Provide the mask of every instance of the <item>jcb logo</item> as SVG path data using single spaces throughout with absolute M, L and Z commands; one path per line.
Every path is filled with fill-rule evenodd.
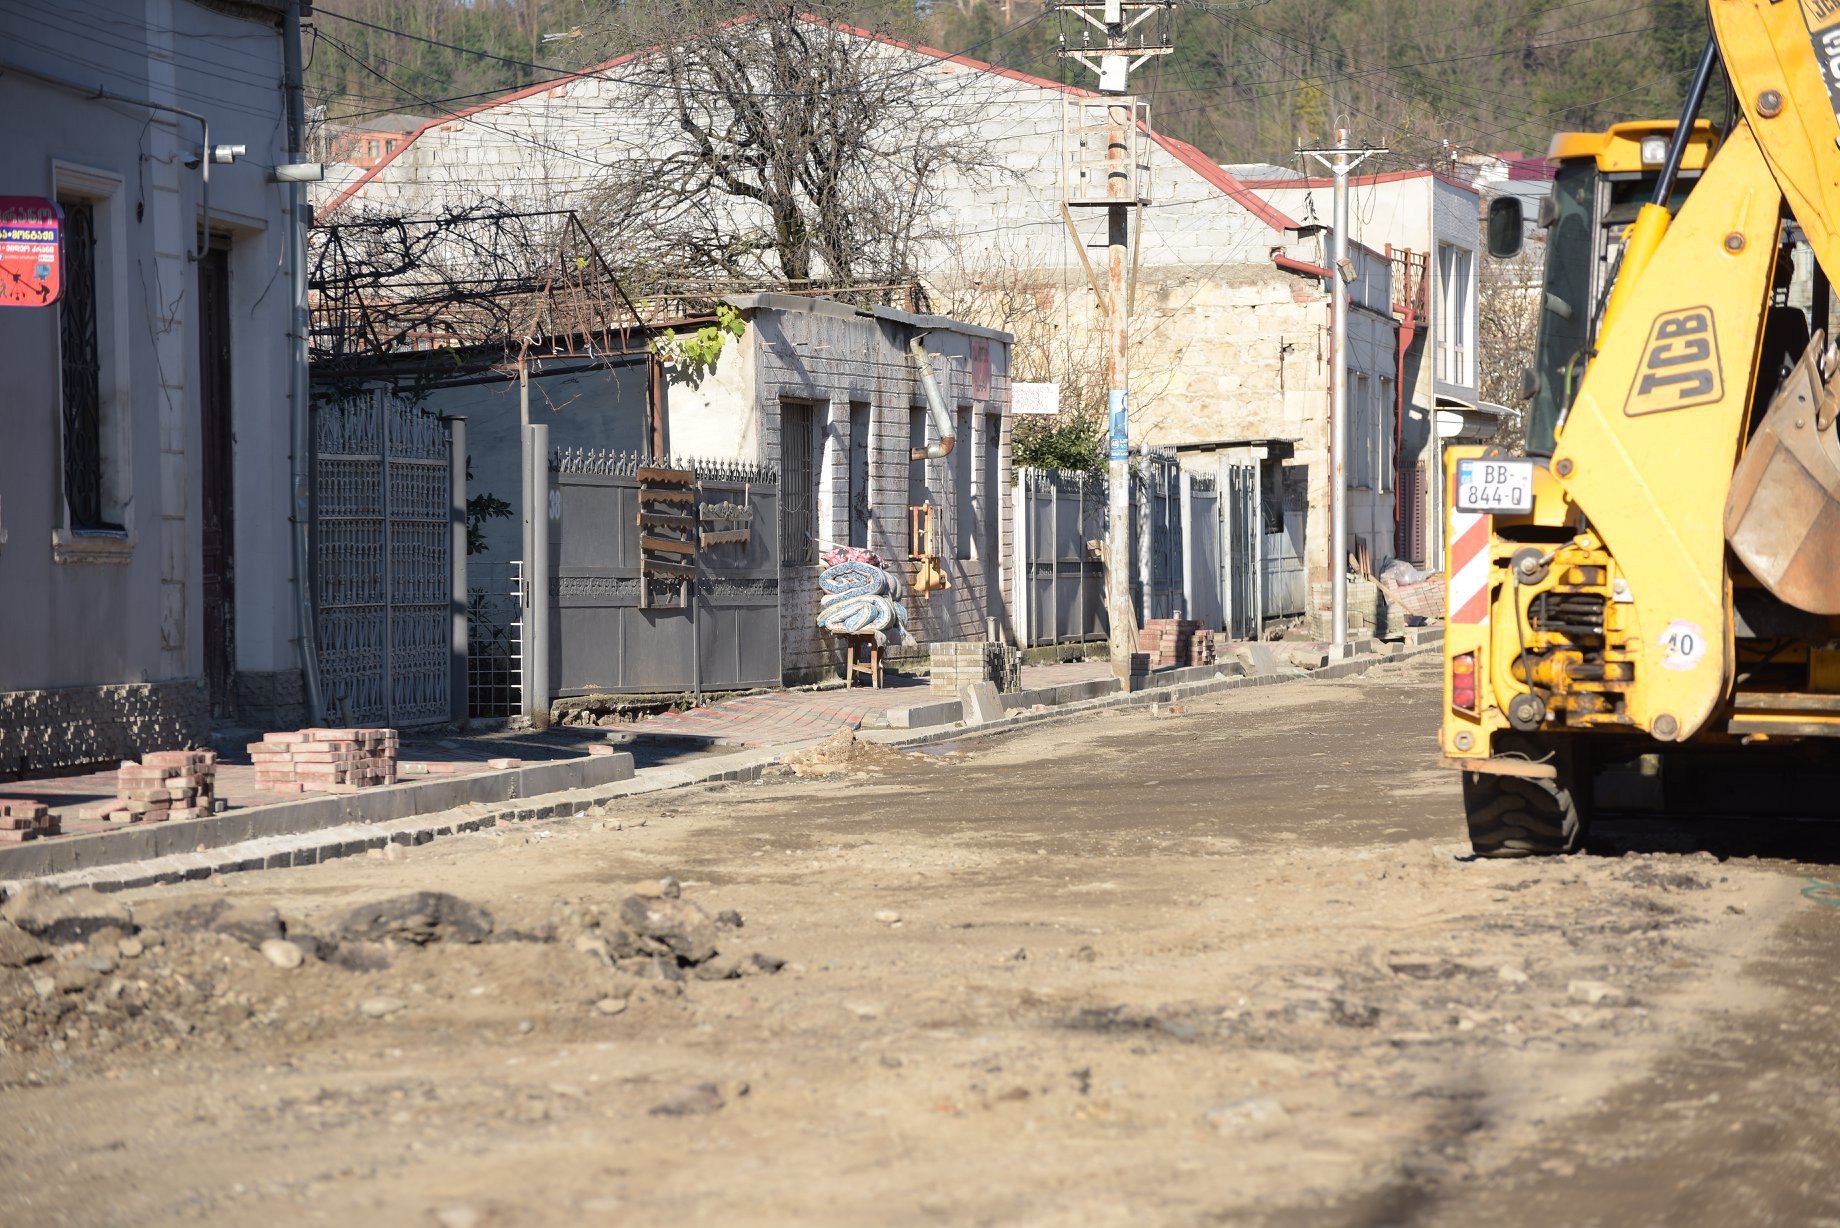
M 1708 307 L 1698 307 L 1666 313 L 1656 318 L 1625 406 L 1625 415 L 1632 416 L 1681 409 L 1717 402 L 1723 397 L 1722 380 L 1716 344 L 1713 314 Z

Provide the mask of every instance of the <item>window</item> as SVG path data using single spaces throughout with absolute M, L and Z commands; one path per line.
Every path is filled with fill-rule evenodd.
M 1378 383 L 1378 397 L 1375 409 L 1375 460 L 1376 490 L 1383 492 L 1393 489 L 1397 480 L 1394 472 L 1395 380 L 1383 376 Z
M 954 491 L 954 529 L 956 557 L 961 560 L 968 560 L 974 557 L 976 525 L 972 485 L 974 440 L 972 434 L 972 414 L 969 407 L 961 407 L 956 414 L 956 443 L 951 457 Z
M 379 156 L 379 142 L 373 138 L 365 141 L 366 158 L 375 159 Z
M 61 201 L 64 212 L 65 286 L 59 304 L 59 340 L 63 451 L 63 484 L 69 524 L 75 530 L 120 530 L 122 526 L 105 518 L 102 508 L 103 473 L 100 352 L 97 315 L 96 214 L 94 203 L 86 200 Z
M 1348 402 L 1349 421 L 1348 425 L 1347 486 L 1352 489 L 1371 489 L 1373 485 L 1373 414 L 1371 377 L 1365 374 L 1356 376 Z
M 1474 252 L 1445 243 L 1438 246 L 1437 354 L 1436 377 L 1447 383 L 1472 386 L 1475 382 L 1474 305 Z
M 398 140 L 394 139 L 389 139 L 384 142 L 384 153 L 388 154 L 394 152 L 398 146 Z
M 910 508 L 933 502 L 932 493 L 928 484 L 926 460 L 914 457 L 914 453 L 924 450 L 928 444 L 928 411 L 923 407 L 912 407 L 910 411 L 909 436 L 909 455 L 907 499 Z M 909 553 L 918 555 L 923 543 L 916 538 L 910 542 Z M 910 532 L 914 523 L 911 510 L 909 514 Z
M 58 449 L 48 460 L 60 486 L 59 523 L 53 528 L 53 559 L 59 562 L 126 562 L 132 551 L 129 389 L 125 348 L 127 292 L 123 281 L 120 195 L 121 179 L 109 173 L 58 162 L 53 164 L 54 194 L 64 212 L 64 288 L 50 325 L 56 344 Z
M 1003 504 L 1001 486 L 1001 445 L 1002 417 L 998 414 L 987 414 L 984 419 L 985 426 L 983 435 L 980 521 L 983 527 L 979 556 L 995 564 L 1000 552 L 1000 517 Z
M 782 562 L 791 565 L 813 564 L 817 561 L 817 490 L 815 458 L 817 441 L 815 408 L 809 404 L 783 402 L 781 406 L 781 540 Z
M 870 524 L 873 517 L 869 479 L 869 463 L 872 433 L 872 407 L 866 402 L 852 402 L 850 406 L 849 431 L 848 507 L 849 521 L 849 545 L 866 549 L 869 545 Z

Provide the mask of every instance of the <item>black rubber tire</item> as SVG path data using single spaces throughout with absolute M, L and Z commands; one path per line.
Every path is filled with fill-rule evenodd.
M 1472 849 L 1477 857 L 1501 858 L 1572 853 L 1581 846 L 1586 830 L 1585 818 L 1572 790 L 1561 780 L 1515 777 L 1465 772 L 1463 788 L 1465 810 Z

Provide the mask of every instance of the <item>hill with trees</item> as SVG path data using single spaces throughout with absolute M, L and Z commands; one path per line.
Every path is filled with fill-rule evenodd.
M 1263 0 L 1216 3 L 1188 0 L 1138 31 L 1176 48 L 1139 71 L 1133 83 L 1152 99 L 1154 125 L 1225 162 L 1287 162 L 1296 145 L 1322 142 L 1336 126 L 1347 126 L 1357 142 L 1387 146 L 1393 168 L 1434 166 L 1460 151 L 1543 151 L 1553 131 L 1673 112 L 1707 30 L 1705 5 L 1695 0 Z M 392 110 L 435 116 L 511 88 L 683 34 L 684 6 L 604 0 L 341 0 L 317 11 L 310 47 L 309 93 L 333 121 Z M 1056 54 L 1097 32 L 1040 0 L 841 0 L 800 5 L 855 24 L 1052 78 L 1086 85 L 1091 75 Z M 747 12 L 762 0 L 689 7 Z

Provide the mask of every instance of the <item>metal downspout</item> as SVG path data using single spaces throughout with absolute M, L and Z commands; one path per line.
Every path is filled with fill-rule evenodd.
M 308 208 L 304 183 L 288 185 L 289 221 L 287 240 L 293 294 L 290 337 L 290 387 L 291 481 L 293 497 L 292 553 L 295 582 L 296 630 L 309 725 L 323 724 L 324 713 L 316 651 L 316 635 L 310 567 L 310 494 L 308 456 L 312 443 L 309 403 L 308 370 L 309 318 L 305 242 Z M 300 162 L 304 131 L 303 77 L 300 50 L 300 0 L 289 0 L 284 31 L 284 64 L 290 162 Z

